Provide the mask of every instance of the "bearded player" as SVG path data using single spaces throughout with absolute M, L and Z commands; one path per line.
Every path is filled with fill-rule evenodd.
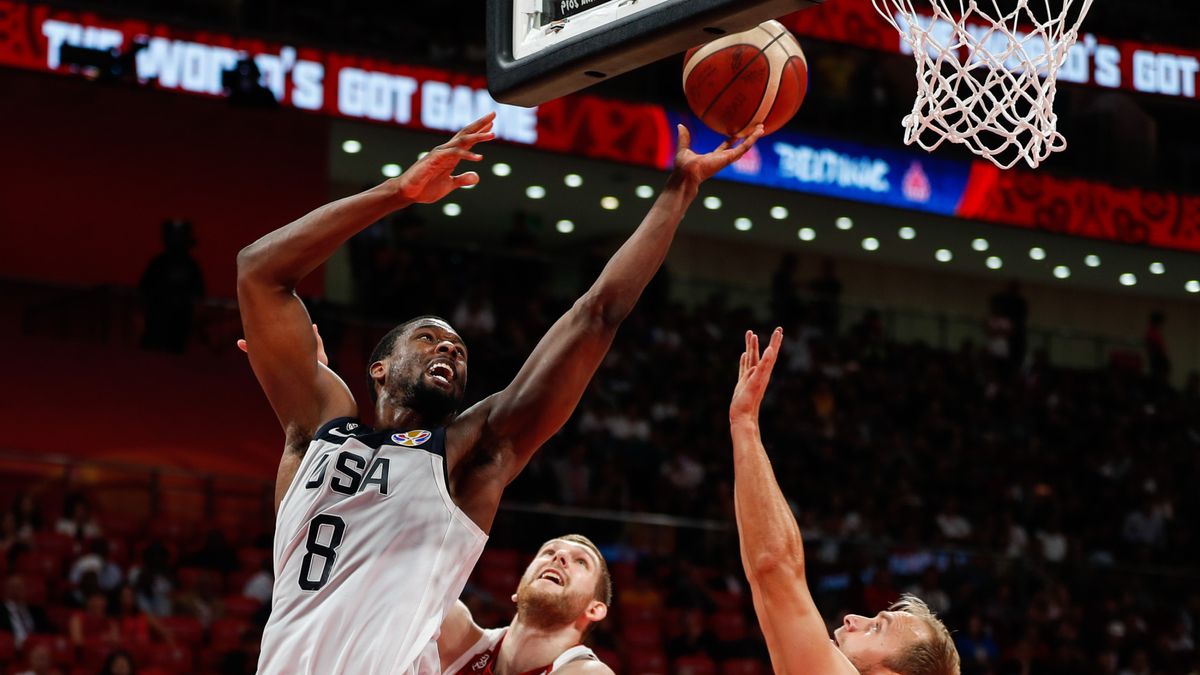
M 905 596 L 888 610 L 869 618 L 848 614 L 831 639 L 808 588 L 802 538 L 796 520 L 777 483 L 759 433 L 759 408 L 782 342 L 782 330 L 777 328 L 760 358 L 758 337 L 747 331 L 744 352 L 741 357 L 738 382 L 729 408 L 735 471 L 735 509 L 743 564 L 751 587 L 753 601 L 775 672 L 795 675 L 959 675 L 959 656 L 948 630 L 918 598 Z
M 453 173 L 460 161 L 480 161 L 473 147 L 492 138 L 493 113 L 469 125 L 397 177 L 364 192 L 323 206 L 243 249 L 238 256 L 238 297 L 251 365 L 286 435 L 276 483 L 275 585 L 259 663 L 260 673 L 432 673 L 440 670 L 434 637 L 446 612 L 459 595 L 483 547 L 502 494 L 538 448 L 566 422 L 609 347 L 617 329 L 663 261 L 679 223 L 702 182 L 743 155 L 761 133 L 760 129 L 736 149 L 727 143 L 705 156 L 690 151 L 687 130 L 680 127 L 676 166 L 660 196 L 637 229 L 611 259 L 591 288 L 548 330 L 508 387 L 460 413 L 468 374 L 468 348 L 447 321 L 421 316 L 390 330 L 373 352 L 368 369 L 375 429 L 357 420 L 359 408 L 345 383 L 317 358 L 317 344 L 306 309 L 293 291 L 300 280 L 326 261 L 347 239 L 387 215 L 412 204 L 437 202 L 455 189 L 479 182 L 476 172 Z
M 611 601 L 611 581 L 604 558 L 592 542 L 581 535 L 565 535 L 545 543 L 527 568 L 512 599 L 517 605 L 516 615 L 509 626 L 497 629 L 484 629 L 476 625 L 468 608 L 460 601 L 448 612 L 437 641 L 443 675 L 612 675 L 613 671 L 582 643 L 591 626 L 605 618 Z

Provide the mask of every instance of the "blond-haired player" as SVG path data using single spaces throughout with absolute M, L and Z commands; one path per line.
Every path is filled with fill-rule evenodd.
M 581 642 L 593 625 L 606 617 L 611 598 L 611 580 L 604 557 L 593 543 L 583 535 L 567 534 L 545 542 L 526 569 L 512 598 L 518 609 L 509 627 L 484 630 L 476 624 L 468 608 L 460 600 L 447 614 L 437 641 L 443 675 L 545 675 L 552 672 L 561 675 L 612 675 L 613 671 Z
M 808 588 L 802 538 L 797 522 L 777 483 L 759 433 L 759 408 L 782 342 L 782 329 L 777 328 L 760 357 L 758 337 L 748 330 L 739 369 L 739 377 L 730 406 L 730 421 L 734 455 L 736 516 L 743 564 L 752 589 L 753 601 L 776 673 L 792 675 L 959 675 L 959 656 L 947 629 L 919 599 L 907 595 L 888 610 L 871 617 L 848 615 L 831 639 Z

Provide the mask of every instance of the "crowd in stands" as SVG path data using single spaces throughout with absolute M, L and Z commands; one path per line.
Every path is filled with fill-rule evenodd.
M 660 274 L 625 324 L 576 414 L 509 489 L 510 503 L 674 515 L 681 526 L 529 515 L 502 511 L 488 550 L 464 596 L 485 625 L 503 625 L 512 615 L 509 597 L 538 537 L 578 530 L 600 542 L 615 572 L 615 608 L 591 640 L 619 674 L 764 675 L 770 670 L 742 574 L 732 522 L 732 473 L 726 412 L 744 329 L 786 328 L 783 353 L 763 409 L 763 436 L 806 539 L 808 580 L 824 616 L 835 623 L 847 612 L 872 614 L 909 591 L 925 598 L 955 632 L 966 675 L 1179 675 L 1200 673 L 1200 572 L 1197 568 L 1200 460 L 1200 378 L 1176 389 L 1129 367 L 1076 371 L 1052 367 L 1041 354 L 999 354 L 970 341 L 951 351 L 889 340 L 877 314 L 841 312 L 836 271 L 828 265 L 807 284 L 792 270 L 774 280 L 769 313 L 732 305 L 719 294 L 692 308 L 671 301 L 669 274 Z M 271 590 L 270 521 L 249 521 L 235 532 L 149 518 L 138 523 L 97 513 L 86 492 L 35 491 L 7 484 L 0 544 L 4 596 L 0 620 L 0 673 L 251 673 Z M 364 310 L 388 321 L 438 310 L 461 330 L 472 350 L 470 398 L 502 387 L 571 298 L 547 292 L 549 275 L 531 242 L 516 227 L 501 259 L 427 248 L 412 223 L 367 233 L 351 252 Z M 339 353 L 334 322 L 321 325 L 331 356 Z M 349 379 L 362 364 L 333 363 Z M 405 246 L 385 245 L 399 235 Z

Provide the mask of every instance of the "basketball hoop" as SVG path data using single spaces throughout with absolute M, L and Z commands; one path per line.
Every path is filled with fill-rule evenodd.
M 928 11 L 919 11 L 911 0 L 871 0 L 879 13 L 896 28 L 916 59 L 918 91 L 912 112 L 904 118 L 905 142 L 932 151 L 945 140 L 966 145 L 973 152 L 1007 170 L 1023 159 L 1032 169 L 1066 146 L 1066 140 L 1057 130 L 1057 117 L 1053 110 L 1057 75 L 1077 37 L 1079 27 L 1093 0 L 1055 0 L 1062 5 L 1060 13 L 1051 9 L 1051 0 L 1004 0 L 1004 6 L 1016 5 L 1010 10 L 1000 9 L 1001 0 L 957 0 L 957 13 L 947 7 L 956 0 L 928 0 Z

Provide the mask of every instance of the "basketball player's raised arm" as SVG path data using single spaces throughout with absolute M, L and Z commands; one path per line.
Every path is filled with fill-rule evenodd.
M 735 472 L 734 499 L 742 561 L 751 587 L 754 605 L 776 674 L 803 675 L 810 673 L 857 675 L 857 671 L 833 644 L 807 585 L 802 537 L 794 516 L 776 481 L 772 466 L 762 443 L 759 428 L 759 408 L 781 345 L 782 329 L 776 329 L 767 348 L 760 357 L 757 336 L 747 331 L 745 349 L 739 365 L 739 378 L 730 406 L 730 420 Z
M 633 234 L 614 254 L 590 289 L 547 331 L 509 386 L 485 402 L 484 442 L 497 441 L 509 480 L 516 476 L 536 450 L 567 421 L 612 342 L 615 333 L 665 259 L 680 222 L 699 189 L 700 184 L 745 154 L 762 133 L 761 127 L 736 148 L 728 140 L 710 153 L 699 155 L 690 149 L 690 133 L 680 124 L 675 167 L 664 190 Z
M 472 151 L 473 145 L 492 139 L 492 113 L 469 125 L 444 144 L 437 147 L 402 174 L 360 194 L 332 202 L 261 238 L 238 254 L 238 298 L 245 338 L 255 347 L 249 354 L 252 367 L 290 442 L 311 436 L 323 423 L 335 417 L 356 415 L 356 407 L 348 388 L 331 370 L 317 361 L 317 344 L 307 312 L 294 290 L 298 282 L 326 261 L 347 239 L 388 214 L 412 204 L 435 202 L 456 188 L 477 183 L 479 178 L 474 172 L 452 175 L 460 160 L 477 161 L 482 157 Z

